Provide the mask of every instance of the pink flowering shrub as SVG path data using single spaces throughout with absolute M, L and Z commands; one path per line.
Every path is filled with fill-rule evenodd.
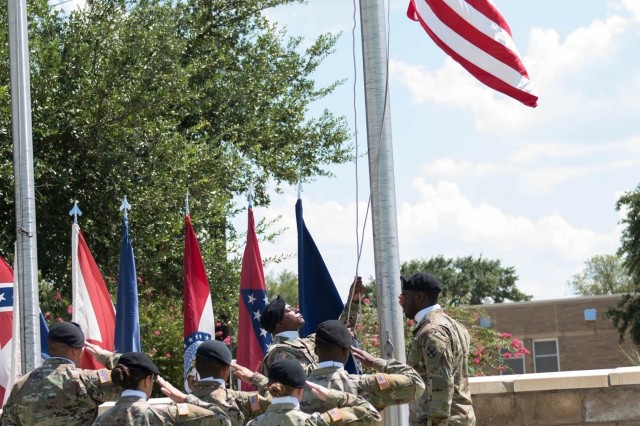
M 524 346 L 521 340 L 513 337 L 510 333 L 502 333 L 492 328 L 486 328 L 480 327 L 479 322 L 480 317 L 486 314 L 480 308 L 465 306 L 450 307 L 445 305 L 447 313 L 460 322 L 465 325 L 471 336 L 471 345 L 468 364 L 470 376 L 495 375 L 510 369 L 504 360 L 516 357 L 531 355 L 529 351 Z M 377 309 L 372 303 L 363 303 L 359 305 L 358 321 L 356 328 L 356 335 L 360 343 L 361 348 L 376 356 L 380 356 L 380 346 L 385 344 L 378 322 Z M 405 351 L 409 349 L 416 320 L 404 318 Z

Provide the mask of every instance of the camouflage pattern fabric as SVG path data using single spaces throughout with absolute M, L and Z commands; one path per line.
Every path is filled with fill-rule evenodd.
M 223 386 L 219 383 L 212 381 L 198 381 L 193 384 L 192 390 L 192 394 L 188 395 L 186 402 L 205 408 L 215 405 L 226 413 L 229 417 L 233 426 L 244 426 L 249 420 L 266 411 L 270 404 L 271 398 L 262 396 L 255 392 L 245 392 L 228 389 Z
M 352 375 L 342 368 L 335 366 L 314 369 L 309 375 L 307 381 L 322 385 L 330 389 L 334 389 L 363 397 L 374 406 L 377 410 L 381 410 L 390 405 L 403 404 L 413 401 L 421 396 L 425 389 L 424 382 L 418 373 L 412 368 L 394 359 L 386 360 L 377 357 L 372 366 L 379 372 L 375 374 Z M 330 408 L 325 401 L 319 400 L 309 389 L 305 389 L 301 403 L 301 410 L 308 413 L 319 411 L 324 411 Z
M 262 375 L 267 376 L 270 365 L 275 361 L 281 359 L 297 359 L 303 367 L 307 375 L 317 367 L 317 357 L 315 353 L 315 333 L 303 338 L 294 340 L 278 335 L 274 336 L 265 356 L 263 360 L 260 372 Z M 338 319 L 352 329 L 355 327 L 358 313 L 358 303 L 351 303 L 351 309 L 346 304 Z
M 21 378 L 14 386 L 3 410 L 1 420 L 2 425 L 27 425 L 44 424 L 54 426 L 61 425 L 68 426 L 89 424 L 96 418 L 98 411 L 98 405 L 106 401 L 114 401 L 118 395 L 118 391 L 111 381 L 110 373 L 107 369 L 97 370 L 87 370 L 76 368 L 72 361 L 66 358 L 52 357 L 45 360 L 42 365 Z M 107 357 L 99 356 L 98 360 L 110 369 L 114 367 L 121 354 L 112 354 Z
M 137 396 L 126 396 L 120 398 L 113 407 L 97 418 L 93 426 L 116 426 L 129 425 L 134 426 L 161 425 L 180 425 L 184 424 L 210 426 L 230 426 L 231 422 L 224 412 L 216 407 L 209 409 L 201 408 L 187 403 L 177 404 L 155 404 L 151 405 L 144 399 Z
M 334 408 L 322 413 L 315 413 L 311 414 L 302 412 L 294 403 L 279 403 L 275 402 L 268 408 L 266 412 L 248 423 L 246 426 L 321 426 L 338 424 L 343 425 L 349 424 L 354 425 L 376 425 L 381 421 L 381 416 L 369 403 L 362 398 L 348 393 L 331 390 L 327 400 L 328 405 Z
M 468 381 L 468 358 L 470 343 L 470 337 L 465 327 L 447 315 L 440 308 L 427 314 L 416 326 L 413 332 L 413 339 L 409 349 L 407 362 L 421 375 L 426 385 L 426 390 L 422 398 L 410 404 L 410 422 L 411 426 L 424 425 L 450 425 L 471 426 L 475 425 L 475 418 Z
M 300 362 L 307 375 L 308 373 L 317 367 L 317 357 L 315 353 L 315 334 L 311 334 L 305 338 L 300 338 L 295 340 L 277 335 L 273 337 L 272 344 L 268 347 L 268 351 L 262 362 L 261 373 L 267 377 L 269 368 L 274 361 L 284 359 L 294 359 Z

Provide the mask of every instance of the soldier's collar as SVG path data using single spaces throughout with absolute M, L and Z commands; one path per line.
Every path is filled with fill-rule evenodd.
M 273 397 L 271 401 L 271 406 L 275 405 L 276 404 L 292 404 L 296 406 L 298 408 L 300 404 L 298 399 L 294 397 L 290 396 L 285 396 L 283 397 Z
M 318 368 L 325 368 L 332 367 L 336 367 L 340 369 L 344 369 L 344 365 L 342 363 L 335 361 L 324 361 L 318 363 Z
M 211 377 L 205 377 L 207 378 L 202 378 L 197 381 L 200 382 L 213 382 L 218 384 L 223 388 L 225 388 L 225 382 L 223 379 Z
M 121 393 L 121 397 L 131 396 L 138 397 L 142 399 L 147 400 L 147 396 L 145 392 L 137 390 L 130 389 L 126 389 Z
M 436 305 L 433 305 L 423 309 L 416 314 L 415 317 L 416 326 L 421 322 L 423 318 L 427 316 L 430 312 L 440 309 L 442 309 L 440 305 L 438 304 L 434 304 Z
M 54 357 L 52 356 L 48 358 L 44 361 L 49 361 L 50 363 L 54 362 L 57 363 L 61 363 L 70 364 L 75 366 L 75 364 L 72 360 L 65 357 Z
M 299 336 L 298 331 L 294 331 L 290 330 L 288 331 L 284 331 L 277 334 L 275 335 L 278 337 L 283 337 L 292 340 L 298 340 L 299 338 Z

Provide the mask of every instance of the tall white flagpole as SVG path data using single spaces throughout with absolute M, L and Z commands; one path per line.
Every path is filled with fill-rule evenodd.
M 380 327 L 380 344 L 382 356 L 387 359 L 394 358 L 403 362 L 406 358 L 404 339 L 403 314 L 398 302 L 400 279 L 399 245 L 398 241 L 393 156 L 388 79 L 388 48 L 386 34 L 384 0 L 360 0 L 360 10 L 365 90 L 369 170 L 372 208 L 372 218 L 378 315 Z M 402 426 L 408 424 L 408 409 L 406 405 L 386 407 L 383 414 L 384 425 Z
M 34 179 L 31 112 L 29 57 L 27 31 L 26 0 L 8 0 L 8 33 L 10 60 L 11 93 L 15 192 L 16 232 L 18 269 L 13 272 L 18 276 L 20 305 L 21 338 L 22 346 L 22 374 L 37 368 L 41 360 L 40 345 L 39 300 Z

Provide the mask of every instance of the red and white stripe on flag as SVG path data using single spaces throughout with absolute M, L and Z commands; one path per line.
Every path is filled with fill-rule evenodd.
M 86 340 L 110 351 L 114 351 L 115 317 L 115 310 L 104 280 L 77 224 L 72 224 L 72 280 L 73 308 L 72 321 L 79 324 L 85 335 Z M 95 359 L 85 351 L 82 360 L 82 367 L 92 369 L 104 368 Z
M 435 43 L 476 78 L 488 86 L 513 98 L 530 107 L 537 106 L 537 96 L 533 94 L 533 88 L 526 70 L 520 58 L 507 22 L 495 6 L 490 0 L 410 0 L 407 14 L 410 19 L 419 22 Z

